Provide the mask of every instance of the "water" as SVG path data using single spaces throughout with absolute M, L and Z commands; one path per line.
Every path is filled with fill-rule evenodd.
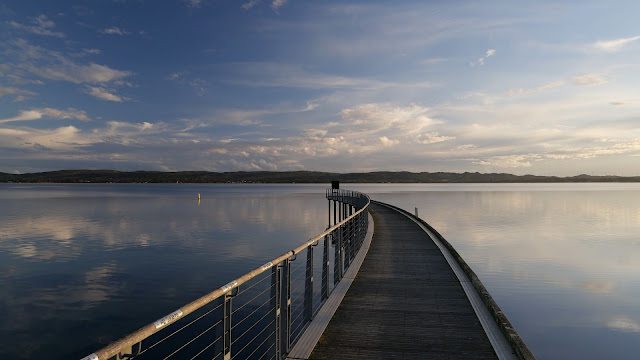
M 259 185 L 97 184 L 50 185 L 0 184 L 0 358 L 27 359 L 55 354 L 54 358 L 79 358 L 94 351 L 101 344 L 119 338 L 294 247 L 325 229 L 328 209 L 324 196 L 325 185 Z M 418 206 L 420 216 L 437 229 L 458 250 L 480 278 L 535 354 L 541 359 L 635 359 L 640 352 L 640 232 L 640 184 L 342 184 L 343 188 L 360 190 L 381 201 L 397 205 L 411 212 Z
M 0 359 L 32 359 L 52 355 L 58 359 L 80 358 L 117 339 L 173 311 L 177 308 L 225 284 L 229 281 L 296 247 L 325 229 L 328 217 L 323 185 L 296 186 L 278 185 L 97 184 L 43 185 L 0 184 L 0 317 Z

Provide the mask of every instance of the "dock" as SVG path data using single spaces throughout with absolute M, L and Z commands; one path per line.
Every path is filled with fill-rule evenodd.
M 371 245 L 356 277 L 310 355 L 302 359 L 517 359 L 518 352 L 512 348 L 471 283 L 451 254 L 429 229 L 405 214 L 384 204 L 373 202 L 369 209 L 372 216 L 375 229 Z M 523 358 L 534 358 L 526 348 Z

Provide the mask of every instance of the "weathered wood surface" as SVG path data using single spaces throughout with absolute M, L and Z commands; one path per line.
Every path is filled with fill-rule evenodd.
M 375 231 L 371 247 L 355 280 L 311 355 L 309 359 L 497 359 L 495 353 L 458 280 L 438 248 L 422 229 L 406 217 L 381 205 L 371 204 L 371 211 L 375 224 Z

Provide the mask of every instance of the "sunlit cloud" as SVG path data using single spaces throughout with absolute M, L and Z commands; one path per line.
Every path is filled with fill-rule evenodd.
M 36 95 L 34 92 L 26 90 L 16 88 L 12 87 L 5 87 L 1 85 L 0 86 L 0 98 L 1 98 L 8 95 L 15 95 L 14 100 L 15 101 L 21 101 L 25 100 L 25 95 L 27 95 L 31 96 Z
M 42 14 L 31 20 L 31 25 L 25 25 L 18 23 L 14 21 L 9 21 L 8 24 L 15 28 L 39 35 L 57 37 L 61 38 L 65 37 L 64 33 L 53 31 L 55 27 L 55 23 L 51 20 L 46 16 L 46 15 Z
M 380 136 L 379 139 L 383 146 L 388 147 L 396 145 L 400 143 L 400 141 L 398 140 L 392 140 L 388 138 L 385 136 Z
M 509 168 L 528 167 L 532 166 L 532 161 L 540 157 L 536 155 L 504 155 L 502 156 L 497 156 L 491 157 L 485 160 L 474 161 L 475 164 L 486 166 L 502 168 Z
M 112 89 L 108 89 L 101 87 L 87 87 L 87 93 L 95 97 L 103 100 L 117 102 L 121 102 L 128 99 L 117 95 L 116 95 Z
M 262 1 L 260 0 L 251 0 L 246 2 L 241 5 L 241 8 L 245 10 L 248 10 L 254 7 L 260 3 Z
M 432 144 L 453 140 L 457 139 L 456 138 L 455 136 L 443 136 L 441 135 L 437 132 L 430 132 L 432 133 L 427 133 L 421 134 L 417 136 L 417 142 L 421 144 Z
M 72 108 L 68 108 L 67 110 L 62 110 L 50 108 L 44 108 L 42 109 L 38 109 L 21 111 L 19 115 L 10 118 L 0 119 L 0 123 L 4 123 L 20 121 L 38 120 L 44 117 L 48 117 L 58 119 L 74 119 L 84 121 L 88 121 L 90 120 L 85 111 Z
M 121 36 L 128 35 L 130 32 L 124 29 L 114 26 L 114 27 L 107 28 L 100 30 L 101 33 L 109 35 L 119 35 Z
M 616 52 L 621 50 L 630 43 L 640 40 L 640 36 L 632 36 L 634 37 L 621 38 L 612 40 L 602 41 L 598 41 L 593 44 L 593 47 L 599 50 L 607 52 Z
M 589 73 L 571 78 L 572 83 L 576 85 L 586 86 L 599 85 L 606 84 L 607 80 L 600 74 L 594 73 Z
M 280 8 L 286 4 L 288 0 L 273 0 L 271 4 L 272 9 L 275 11 L 279 10 Z
M 494 56 L 496 54 L 496 50 L 494 49 L 488 49 L 483 57 L 478 58 L 476 61 L 471 63 L 470 65 L 473 66 L 481 66 L 485 65 L 486 60 L 490 57 Z
M 132 75 L 132 72 L 114 69 L 108 66 L 94 63 L 84 64 L 79 64 L 75 60 L 57 51 L 49 50 L 39 46 L 33 45 L 22 38 L 12 43 L 13 47 L 8 53 L 15 55 L 20 62 L 20 65 L 12 65 L 15 70 L 25 70 L 30 73 L 45 79 L 60 81 L 66 81 L 78 84 L 83 83 L 89 83 L 98 84 L 112 82 L 123 79 Z
M 511 96 L 526 94 L 533 93 L 549 89 L 560 87 L 566 85 L 565 81 L 559 80 L 557 81 L 553 81 L 534 88 L 525 89 L 521 88 L 517 89 L 512 89 L 507 92 L 508 95 Z

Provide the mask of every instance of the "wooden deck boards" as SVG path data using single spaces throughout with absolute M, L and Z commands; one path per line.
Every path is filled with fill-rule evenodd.
M 403 215 L 380 205 L 372 204 L 371 211 L 375 224 L 375 231 L 371 247 L 355 280 L 311 355 L 308 359 L 497 359 L 495 353 L 458 280 L 438 248 L 422 229 Z

